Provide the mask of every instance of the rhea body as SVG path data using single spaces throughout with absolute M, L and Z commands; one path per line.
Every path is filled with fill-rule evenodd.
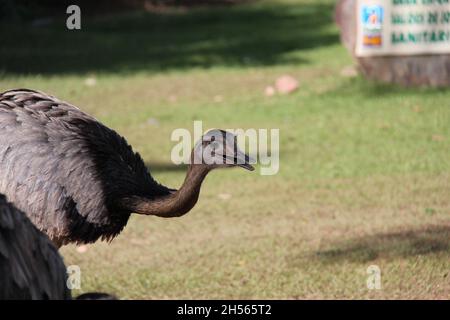
M 0 194 L 0 300 L 11 299 L 24 299 L 28 300 L 51 299 L 65 300 L 71 298 L 71 294 L 66 284 L 67 280 L 66 268 L 61 257 L 49 238 L 34 226 L 25 214 L 6 201 L 4 196 Z
M 64 262 L 57 249 L 47 236 L 36 228 L 24 213 L 7 201 L 4 195 L 0 194 L 0 300 L 71 300 L 71 293 L 68 286 L 68 276 Z M 90 292 L 77 297 L 76 300 L 112 300 L 117 298 L 112 295 L 96 292 Z
M 214 168 L 240 166 L 253 171 L 249 157 L 236 147 L 236 137 L 222 130 L 213 130 L 202 137 L 192 151 L 191 159 L 198 159 L 202 161 L 191 161 L 183 184 L 177 191 L 162 185 L 153 179 L 139 154 L 135 153 L 123 137 L 71 104 L 41 92 L 24 89 L 10 90 L 0 94 L 0 192 L 6 195 L 10 201 L 27 214 L 31 221 L 58 246 L 70 243 L 90 243 L 100 239 L 110 240 L 120 233 L 132 213 L 170 217 L 180 216 L 188 212 L 197 202 L 202 183 L 207 174 Z M 202 157 L 204 148 L 210 148 L 212 161 L 206 163 Z

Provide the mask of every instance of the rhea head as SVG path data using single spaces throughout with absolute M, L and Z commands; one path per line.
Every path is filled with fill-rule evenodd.
M 253 172 L 254 168 L 250 163 L 254 161 L 247 154 L 240 150 L 237 144 L 237 138 L 233 133 L 218 129 L 212 129 L 202 136 L 202 138 L 198 141 L 194 147 L 191 158 L 191 164 L 196 165 L 202 165 L 207 166 L 209 170 L 217 168 L 232 167 L 238 166 Z
M 237 147 L 237 137 L 232 133 L 222 130 L 214 129 L 206 133 L 196 144 L 191 154 L 191 163 L 182 186 L 177 190 L 171 189 L 169 195 L 156 199 L 137 196 L 130 197 L 123 200 L 123 208 L 131 212 L 149 215 L 154 215 L 162 217 L 178 217 L 188 212 L 197 202 L 202 182 L 206 176 L 212 169 L 238 166 L 251 171 L 254 170 L 253 166 L 249 163 L 254 161 L 246 154 Z

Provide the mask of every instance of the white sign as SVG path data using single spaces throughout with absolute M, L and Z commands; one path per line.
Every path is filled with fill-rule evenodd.
M 396 55 L 441 54 L 450 53 L 450 0 L 357 0 L 357 11 L 356 15 L 357 23 L 357 36 L 355 52 L 357 56 Z

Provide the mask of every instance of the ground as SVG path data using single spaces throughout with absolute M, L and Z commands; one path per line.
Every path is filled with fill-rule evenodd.
M 82 271 L 82 288 L 73 292 L 106 291 L 125 299 L 205 298 L 274 298 L 279 299 L 336 298 L 379 298 L 448 299 L 450 295 L 450 91 L 441 89 L 409 89 L 367 82 L 361 76 L 349 77 L 347 72 L 354 62 L 339 42 L 338 32 L 333 22 L 333 0 L 267 0 L 226 8 L 163 10 L 157 13 L 133 12 L 85 18 L 81 31 L 68 32 L 59 20 L 35 29 L 12 23 L 1 29 L 0 68 L 0 89 L 24 87 L 42 90 L 75 104 L 122 134 L 144 158 L 155 178 L 167 186 L 178 187 L 184 179 L 185 168 L 170 163 L 171 133 L 176 128 L 192 129 L 194 120 L 204 120 L 204 128 L 280 128 L 280 172 L 273 176 L 263 176 L 237 168 L 213 172 L 205 181 L 198 205 L 185 217 L 170 219 L 133 215 L 123 233 L 110 243 L 97 243 L 81 250 L 72 245 L 61 249 L 67 265 L 78 264 Z M 300 89 L 291 95 L 267 97 L 263 92 L 282 74 L 290 74 L 300 81 Z M 367 267 L 377 265 L 381 271 L 381 290 L 367 289 Z

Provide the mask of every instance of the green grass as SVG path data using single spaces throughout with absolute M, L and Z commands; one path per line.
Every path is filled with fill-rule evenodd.
M 154 14 L 137 12 L 86 18 L 81 32 L 68 32 L 57 22 L 39 29 L 11 24 L 1 29 L 0 68 L 0 89 L 23 87 L 40 89 L 76 104 L 122 134 L 141 153 L 157 180 L 172 187 L 180 186 L 184 177 L 184 170 L 170 165 L 171 133 L 176 128 L 192 128 L 194 120 L 203 120 L 205 128 L 280 128 L 280 172 L 274 176 L 263 176 L 238 169 L 213 172 L 205 182 L 198 205 L 185 217 L 167 220 L 154 217 L 133 216 L 122 234 L 111 243 L 90 244 L 85 253 L 79 253 L 73 245 L 61 249 L 67 264 L 79 264 L 82 271 L 82 290 L 75 290 L 74 294 L 94 290 L 114 293 L 123 298 L 426 298 L 450 298 L 450 91 L 434 89 L 408 89 L 366 82 L 362 77 L 350 78 L 341 75 L 341 69 L 352 64 L 350 56 L 339 43 L 338 32 L 332 21 L 333 0 L 307 1 L 269 0 L 228 8 L 195 9 Z M 265 97 L 264 88 L 285 72 L 300 80 L 300 89 L 292 95 Z M 382 273 L 382 290 L 368 290 L 366 268 L 378 264 Z M 86 86 L 85 79 L 95 76 L 96 86 Z M 157 119 L 157 125 L 148 124 L 150 118 Z M 225 201 L 219 194 L 231 194 Z M 214 102 L 219 94 L 222 102 Z

